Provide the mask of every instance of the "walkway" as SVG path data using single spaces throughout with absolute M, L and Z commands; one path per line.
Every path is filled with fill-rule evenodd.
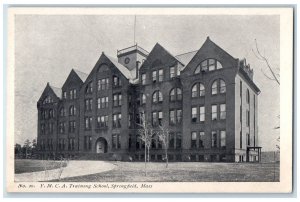
M 61 175 L 60 179 L 65 178 L 88 175 L 107 171 L 114 169 L 116 166 L 110 163 L 101 161 L 69 161 L 68 165 L 67 166 L 63 168 L 62 173 L 61 173 L 61 169 L 58 169 L 43 171 L 27 173 L 15 174 L 15 182 L 33 182 L 44 181 L 57 180 L 59 177 L 60 173 L 62 174 Z

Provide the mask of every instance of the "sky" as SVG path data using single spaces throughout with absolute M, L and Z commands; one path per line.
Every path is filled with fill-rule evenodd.
M 75 68 L 89 74 L 102 53 L 115 57 L 118 50 L 134 45 L 134 16 L 130 15 L 25 15 L 17 15 L 15 19 L 15 142 L 23 144 L 26 139 L 33 139 L 37 137 L 37 103 L 47 83 L 61 88 L 71 69 Z M 254 70 L 254 81 L 261 90 L 258 100 L 258 125 L 259 145 L 266 151 L 275 150 L 279 133 L 274 127 L 279 126 L 280 101 L 279 94 L 279 87 L 275 82 L 268 79 L 264 74 L 270 75 L 265 63 L 257 59 L 252 51 L 255 47 L 256 38 L 260 51 L 269 59 L 270 65 L 279 72 L 280 64 L 280 31 L 279 16 L 267 15 L 211 15 L 207 16 L 201 15 L 195 16 L 183 15 L 147 16 L 137 15 L 136 20 L 136 43 L 150 52 L 157 42 L 174 55 L 196 50 L 200 48 L 208 36 L 213 41 L 235 58 L 245 58 Z

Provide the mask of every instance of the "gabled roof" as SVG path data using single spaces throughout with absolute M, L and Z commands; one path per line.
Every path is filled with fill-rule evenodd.
M 187 65 L 195 55 L 198 51 L 199 50 L 194 50 L 196 51 L 192 51 L 185 53 L 174 56 L 179 60 L 185 65 Z
M 104 53 L 103 53 L 114 65 L 126 78 L 130 80 L 134 79 L 134 78 L 131 73 L 127 68 L 128 67 L 123 66 L 122 64 L 118 63 L 118 60 L 117 59 L 107 55 Z
M 151 50 L 154 50 L 156 46 L 158 46 L 168 53 L 168 54 L 174 58 L 183 65 L 185 65 L 181 62 L 183 61 L 181 61 L 176 57 L 172 54 L 170 52 L 157 42 L 153 49 Z
M 83 83 L 87 78 L 88 76 L 89 75 L 76 69 L 73 69 L 74 71 L 82 81 Z
M 56 87 L 49 85 L 49 86 L 53 91 L 58 98 L 61 98 L 62 91 L 61 88 Z

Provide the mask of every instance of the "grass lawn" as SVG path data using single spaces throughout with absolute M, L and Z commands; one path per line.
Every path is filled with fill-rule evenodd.
M 175 162 L 169 163 L 169 167 L 165 169 L 165 163 L 147 163 L 148 171 L 148 175 L 145 177 L 144 170 L 144 162 L 110 162 L 117 166 L 114 170 L 96 174 L 62 179 L 62 181 L 69 182 L 163 182 L 210 182 L 214 181 L 221 182 L 260 182 L 279 181 L 279 163 L 274 164 L 272 163 L 211 163 L 189 162 Z M 275 172 L 275 178 L 274 175 L 274 170 Z
M 46 170 L 50 170 L 55 169 L 60 167 L 61 163 L 60 161 L 44 161 L 40 160 L 24 159 L 16 159 L 15 162 L 15 174 L 30 172 L 44 171 L 46 168 Z M 68 164 L 64 163 L 63 162 L 63 167 L 64 167 Z

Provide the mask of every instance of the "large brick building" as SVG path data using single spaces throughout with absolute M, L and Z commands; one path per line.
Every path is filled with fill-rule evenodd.
M 231 162 L 252 161 L 259 161 L 260 150 L 258 146 L 257 105 L 257 98 L 260 91 L 253 81 L 253 71 L 243 58 L 242 60 L 232 57 L 208 38 L 199 50 L 174 56 L 158 43 L 154 47 L 150 53 L 136 45 L 122 50 L 117 51 L 117 59 L 110 57 L 103 52 L 89 75 L 72 69 L 62 88 L 51 87 L 48 83 L 37 104 L 38 112 L 38 140 L 39 154 L 41 158 L 51 158 L 60 156 L 78 158 L 106 158 L 127 160 L 131 157 L 135 161 L 144 159 L 144 146 L 138 136 L 138 123 L 141 117 L 141 112 L 145 114 L 146 119 L 156 130 L 163 121 L 170 131 L 169 150 L 169 161 L 227 161 Z M 154 139 L 151 145 L 150 156 L 152 161 L 161 161 L 164 157 L 163 147 L 158 139 Z

